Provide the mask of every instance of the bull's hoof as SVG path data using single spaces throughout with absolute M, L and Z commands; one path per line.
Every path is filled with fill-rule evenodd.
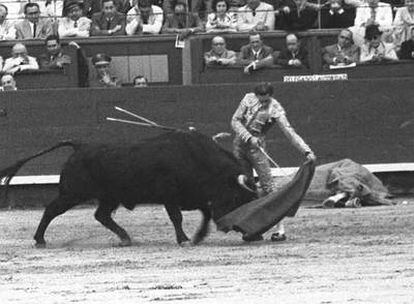
M 204 238 L 203 236 L 200 236 L 196 234 L 191 241 L 192 244 L 195 245 L 199 244 Z
M 189 241 L 191 240 L 185 240 L 187 241 L 180 242 L 179 245 L 181 247 L 190 247 L 192 246 L 192 242 Z
M 123 239 L 125 240 L 121 240 L 121 242 L 117 245 L 120 247 L 128 247 L 132 245 L 132 243 L 130 239 Z
M 243 241 L 250 242 L 257 241 L 261 241 L 263 240 L 263 236 L 260 234 L 250 235 L 246 234 L 242 236 Z
M 46 248 L 46 242 L 36 242 L 35 244 L 35 248 L 41 249 Z

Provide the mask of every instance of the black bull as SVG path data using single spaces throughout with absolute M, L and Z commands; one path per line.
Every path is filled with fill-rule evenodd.
M 64 146 L 71 146 L 75 151 L 65 163 L 60 175 L 59 194 L 46 208 L 34 237 L 37 246 L 41 247 L 45 245 L 44 234 L 51 221 L 71 208 L 86 201 L 96 199 L 99 203 L 94 217 L 104 226 L 119 236 L 122 245 L 130 245 L 131 241 L 126 231 L 112 219 L 111 214 L 121 205 L 130 210 L 138 204 L 163 204 L 174 226 L 178 243 L 190 241 L 182 229 L 182 217 L 181 210 L 200 210 L 203 216 L 201 224 L 193 239 L 194 244 L 199 242 L 207 235 L 209 219 L 215 220 L 256 197 L 243 182 L 245 173 L 233 155 L 216 144 L 212 139 L 197 132 L 188 132 L 178 131 L 165 133 L 159 136 L 126 146 L 117 146 L 109 144 L 88 144 L 69 141 L 63 142 L 22 160 L 11 166 L 0 171 L 0 178 L 5 178 L 6 192 L 10 180 L 27 161 Z

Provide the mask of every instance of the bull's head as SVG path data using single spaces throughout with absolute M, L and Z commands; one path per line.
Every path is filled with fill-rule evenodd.
M 212 202 L 211 207 L 213 220 L 217 220 L 226 214 L 251 201 L 257 198 L 255 186 L 254 182 L 250 182 L 246 175 L 241 174 L 236 176 L 232 176 L 227 179 L 227 183 L 223 183 L 220 188 L 220 192 L 216 198 Z

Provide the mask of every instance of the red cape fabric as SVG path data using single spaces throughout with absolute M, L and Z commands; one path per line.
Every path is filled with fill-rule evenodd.
M 262 234 L 271 228 L 287 216 L 293 216 L 295 215 L 308 188 L 312 179 L 315 169 L 314 161 L 306 161 L 300 168 L 292 180 L 280 189 L 271 193 L 264 197 L 255 200 L 236 209 L 217 220 L 216 222 L 218 230 L 226 232 L 233 230 L 249 235 Z

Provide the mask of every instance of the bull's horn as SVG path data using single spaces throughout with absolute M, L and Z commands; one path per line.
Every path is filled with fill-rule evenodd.
M 255 191 L 249 187 L 248 187 L 246 183 L 247 181 L 247 176 L 242 174 L 237 177 L 238 184 L 243 188 L 251 192 L 255 193 Z

